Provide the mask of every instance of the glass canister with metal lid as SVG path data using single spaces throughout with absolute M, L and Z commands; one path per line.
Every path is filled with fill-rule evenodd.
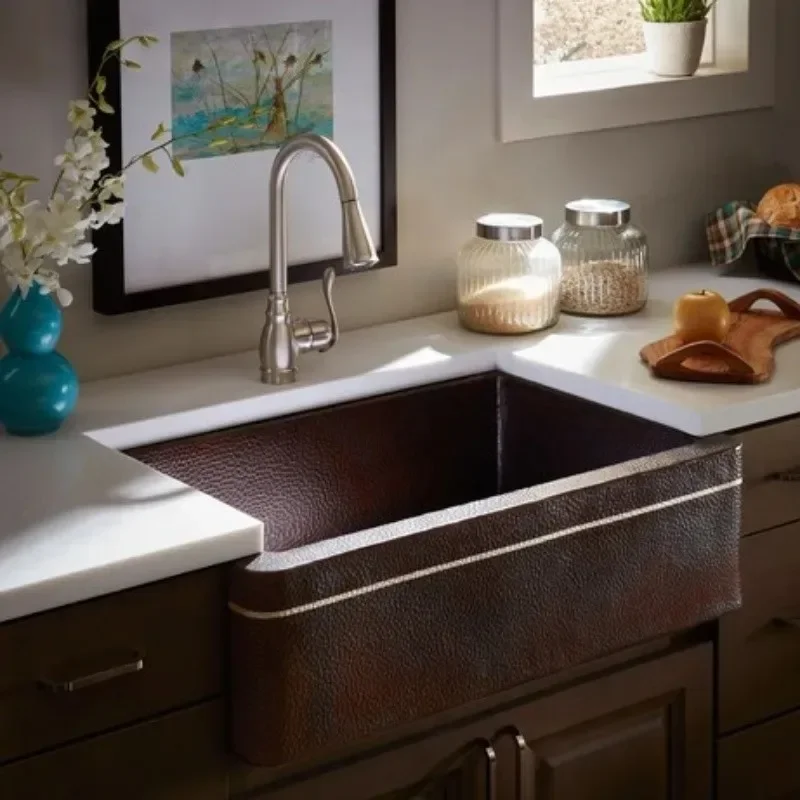
M 647 301 L 649 256 L 645 233 L 631 223 L 631 209 L 629 204 L 618 200 L 584 199 L 568 203 L 565 208 L 565 223 L 553 234 L 553 242 L 562 254 L 563 274 L 561 293 L 561 310 L 566 313 L 581 315 L 606 316 L 632 314 L 643 308 Z
M 458 257 L 458 311 L 461 324 L 472 331 L 493 334 L 522 334 L 543 329 L 555 324 L 559 315 L 561 271 L 561 258 L 556 247 L 542 236 L 542 219 L 533 215 L 501 213 L 483 216 L 477 220 L 475 236 L 461 250 Z

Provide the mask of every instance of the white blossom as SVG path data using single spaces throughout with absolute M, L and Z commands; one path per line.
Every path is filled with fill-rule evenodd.
M 66 198 L 60 194 L 56 194 L 49 202 L 41 217 L 42 222 L 49 238 L 56 239 L 63 238 L 64 240 L 74 238 L 85 231 L 89 225 L 89 220 L 86 216 L 82 202 L 74 197 Z
M 115 225 L 120 223 L 124 217 L 125 207 L 123 202 L 108 204 L 101 204 L 99 208 L 92 213 L 90 220 L 91 228 L 97 229 L 106 225 Z
M 38 179 L 0 169 L 0 272 L 4 273 L 10 286 L 26 297 L 32 286 L 38 286 L 42 292 L 54 294 L 63 307 L 73 302 L 72 294 L 61 286 L 59 273 L 52 265 L 63 266 L 70 262 L 84 264 L 89 262 L 96 249 L 88 239 L 90 231 L 120 223 L 124 217 L 125 174 L 105 175 L 109 167 L 108 144 L 94 125 L 99 107 L 105 113 L 113 113 L 104 96 L 106 77 L 98 75 L 92 85 L 90 98 L 70 102 L 67 117 L 73 132 L 55 161 L 60 173 L 47 202 L 28 202 L 25 191 Z M 119 57 L 123 43 L 112 43 L 106 53 Z M 138 37 L 139 43 L 147 46 L 156 40 L 151 37 Z M 182 176 L 181 162 L 175 162 L 175 172 Z M 136 64 L 122 58 L 122 64 L 132 68 Z M 164 141 L 161 147 L 165 153 L 168 142 Z M 159 136 L 167 132 L 161 124 Z
M 113 198 L 124 199 L 125 185 L 126 176 L 122 174 L 106 177 L 102 182 L 102 188 L 98 196 L 99 203 L 105 203 Z
M 33 282 L 39 286 L 39 290 L 44 294 L 54 293 L 62 307 L 68 307 L 73 301 L 73 297 L 72 293 L 60 286 L 60 277 L 56 271 L 51 269 L 39 269 L 33 277 Z
M 36 271 L 41 266 L 42 260 L 38 258 L 26 258 L 20 246 L 15 245 L 3 251 L 2 256 L 2 265 L 7 277 L 8 282 L 12 290 L 19 290 L 23 298 L 27 297 L 28 292 L 35 282 Z
M 92 196 L 96 185 L 102 174 L 110 164 L 107 154 L 108 145 L 102 138 L 100 132 L 92 130 L 85 134 L 79 133 L 67 142 L 63 153 L 56 158 L 54 163 L 61 168 L 61 184 L 65 185 L 70 193 L 82 199 L 87 199 Z
M 76 130 L 89 130 L 93 128 L 96 111 L 89 101 L 85 99 L 75 101 L 71 101 L 68 116 L 68 120 Z

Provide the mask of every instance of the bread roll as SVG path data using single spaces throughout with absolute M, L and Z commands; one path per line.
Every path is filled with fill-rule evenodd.
M 758 205 L 757 215 L 772 226 L 779 227 L 800 228 L 800 184 L 792 183 L 777 186 L 769 190 Z

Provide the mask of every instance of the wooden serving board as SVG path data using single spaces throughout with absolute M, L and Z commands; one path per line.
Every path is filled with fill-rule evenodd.
M 747 294 L 728 303 L 732 313 L 730 329 L 723 343 L 704 341 L 686 344 L 678 337 L 673 335 L 645 346 L 640 353 L 640 357 L 657 377 L 676 380 L 716 383 L 757 384 L 771 380 L 775 367 L 774 351 L 777 346 L 800 336 L 800 304 L 781 292 L 762 288 Z M 778 310 L 751 309 L 761 299 L 773 304 Z

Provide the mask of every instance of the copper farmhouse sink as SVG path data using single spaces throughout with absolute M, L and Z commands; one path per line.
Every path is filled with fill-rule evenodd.
M 692 627 L 736 607 L 740 601 L 738 565 L 741 459 L 738 442 L 725 437 L 696 441 L 682 433 L 504 375 L 487 374 L 134 450 L 129 455 L 265 521 L 265 548 L 262 556 L 234 568 L 230 587 L 232 728 L 234 749 L 253 764 L 278 765 L 319 755 L 364 738 L 652 638 Z

